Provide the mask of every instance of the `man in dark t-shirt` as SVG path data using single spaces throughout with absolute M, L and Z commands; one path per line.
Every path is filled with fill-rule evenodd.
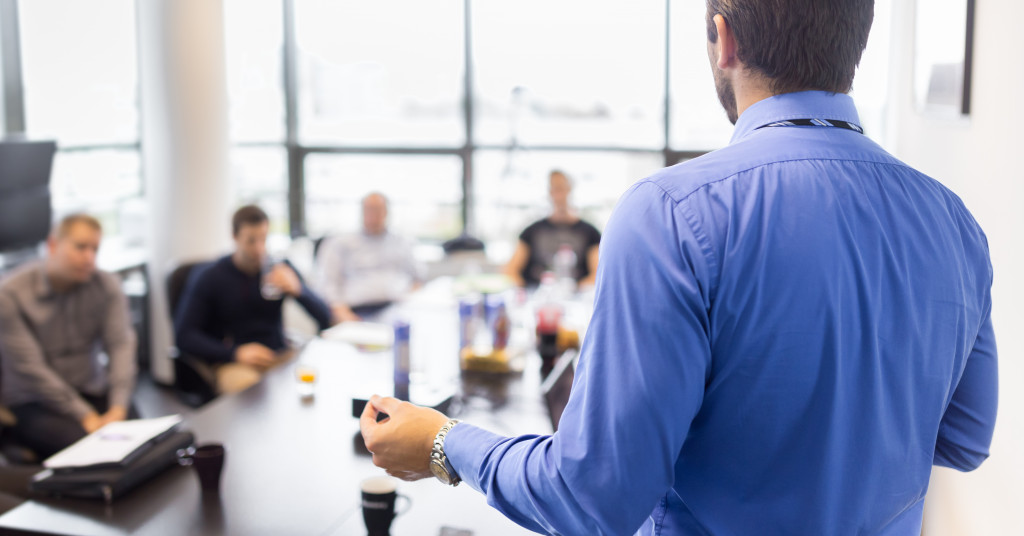
M 503 271 L 519 286 L 535 286 L 540 282 L 541 276 L 546 271 L 557 272 L 559 263 L 566 263 L 567 274 L 573 277 L 581 286 L 593 285 L 596 274 L 600 233 L 594 226 L 581 219 L 570 209 L 568 201 L 572 183 L 563 172 L 555 170 L 549 174 L 549 192 L 553 207 L 552 214 L 531 224 L 520 234 L 517 249 Z

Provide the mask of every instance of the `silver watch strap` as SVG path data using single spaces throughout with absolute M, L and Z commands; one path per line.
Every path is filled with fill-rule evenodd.
M 433 445 L 432 457 L 439 462 L 443 463 L 452 480 L 452 485 L 455 485 L 462 480 L 455 472 L 444 451 L 444 446 L 447 434 L 460 422 L 458 419 L 450 419 L 443 425 L 435 437 Z

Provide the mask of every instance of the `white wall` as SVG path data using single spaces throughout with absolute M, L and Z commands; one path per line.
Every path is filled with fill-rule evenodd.
M 925 531 L 926 536 L 971 535 L 1024 535 L 1024 365 L 1019 358 L 1024 350 L 1024 170 L 1024 104 L 1024 33 L 1019 26 L 1024 19 L 1024 4 L 1018 0 L 977 0 L 971 114 L 967 120 L 944 120 L 919 114 L 913 104 L 914 0 L 896 0 L 894 7 L 892 31 L 893 56 L 889 118 L 891 150 L 900 158 L 944 183 L 962 198 L 988 236 L 995 276 L 993 291 L 993 316 L 1000 359 L 1000 409 L 990 457 L 978 471 L 966 474 L 936 468 L 926 502 Z

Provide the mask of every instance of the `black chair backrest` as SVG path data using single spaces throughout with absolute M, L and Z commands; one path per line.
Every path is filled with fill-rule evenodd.
M 328 235 L 323 235 L 313 240 L 313 256 L 314 260 L 318 259 L 320 249 L 325 240 L 329 239 L 331 237 Z
M 205 267 L 209 262 L 204 261 L 202 262 L 193 262 L 180 264 L 170 273 L 167 279 L 167 294 L 172 323 L 175 316 L 183 294 L 191 276 L 197 268 Z
M 483 251 L 485 247 L 484 243 L 480 240 L 470 235 L 464 233 L 443 243 L 442 247 L 446 254 L 450 254 L 462 251 Z
M 214 399 L 217 395 L 215 388 L 215 378 L 208 375 L 199 370 L 201 361 L 196 358 L 174 352 L 174 385 L 182 401 L 192 407 L 197 408 Z M 199 270 L 212 262 L 192 262 L 181 264 L 171 271 L 166 280 L 166 289 L 172 324 L 174 320 L 184 292 L 190 280 Z
M 52 216 L 51 197 L 49 185 L 54 156 L 57 146 L 54 141 L 0 140 L 0 251 L 16 251 L 27 248 L 33 248 L 40 242 L 45 241 L 50 229 Z

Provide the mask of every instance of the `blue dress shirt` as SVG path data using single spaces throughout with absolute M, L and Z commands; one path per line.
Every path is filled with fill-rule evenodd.
M 562 534 L 694 534 L 920 535 L 923 502 L 932 464 L 971 471 L 987 457 L 996 411 L 996 352 L 990 317 L 992 272 L 985 236 L 962 202 L 942 185 L 898 161 L 862 134 L 833 127 L 757 127 L 785 119 L 816 118 L 859 122 L 852 100 L 845 94 L 804 92 L 777 96 L 756 103 L 741 114 L 730 146 L 662 171 L 634 185 L 621 199 L 602 240 L 594 308 L 571 396 L 556 435 L 504 438 L 462 423 L 447 436 L 446 451 L 458 474 L 508 517 L 531 530 Z

